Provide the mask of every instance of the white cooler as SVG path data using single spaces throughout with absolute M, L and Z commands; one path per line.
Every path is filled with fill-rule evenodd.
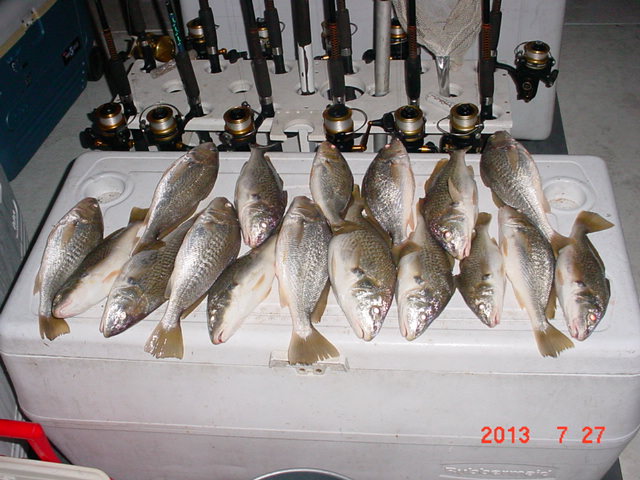
M 553 209 L 552 224 L 567 235 L 579 209 L 595 210 L 617 226 L 590 236 L 605 262 L 613 290 L 608 312 L 595 334 L 555 359 L 540 357 L 525 312 L 519 309 L 509 286 L 502 323 L 492 330 L 480 324 L 457 292 L 440 318 L 417 340 L 408 343 L 399 333 L 395 303 L 380 334 L 369 344 L 355 337 L 332 295 L 319 328 L 340 350 L 342 358 L 303 368 L 288 366 L 286 356 L 291 328 L 288 310 L 280 308 L 276 289 L 226 344 L 215 346 L 209 341 L 204 304 L 183 321 L 185 359 L 154 359 L 142 347 L 165 308 L 118 336 L 106 340 L 98 331 L 104 301 L 80 317 L 69 319 L 72 332 L 51 342 L 39 339 L 36 301 L 32 289 L 49 230 L 71 206 L 86 195 L 100 198 L 107 234 L 126 223 L 131 206 L 147 207 L 158 179 L 178 153 L 99 153 L 86 153 L 76 161 L 0 318 L 0 350 L 26 417 L 43 425 L 50 439 L 73 463 L 100 468 L 117 480 L 200 479 L 248 480 L 278 470 L 305 468 L 331 471 L 354 480 L 393 479 L 515 479 L 600 480 L 640 427 L 640 326 L 638 304 L 611 186 L 603 160 L 585 156 L 535 156 Z M 273 153 L 271 157 L 290 195 L 307 194 L 312 155 Z M 219 177 L 212 195 L 233 198 L 234 183 L 247 154 L 223 153 Z M 412 155 L 419 190 L 441 155 Z M 479 185 L 481 210 L 497 213 L 489 192 L 479 180 L 478 155 L 468 155 Z M 358 183 L 374 154 L 346 154 Z M 567 333 L 561 311 L 553 323 Z M 497 235 L 496 214 L 491 227 Z

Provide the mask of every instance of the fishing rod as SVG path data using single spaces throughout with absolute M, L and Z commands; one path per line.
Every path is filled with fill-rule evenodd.
M 205 116 L 203 110 L 200 97 L 200 91 L 189 55 L 184 45 L 176 14 L 170 0 L 166 0 L 165 4 L 172 29 L 176 46 L 175 62 L 187 97 L 190 109 L 185 118 L 183 124 L 183 128 L 192 118 Z M 198 131 L 197 133 L 200 143 L 208 142 L 212 141 L 211 137 L 207 131 Z
M 302 95 L 309 95 L 315 93 L 313 55 L 311 31 L 309 4 L 308 0 L 291 0 L 293 26 L 295 42 L 297 47 L 297 54 L 298 70 L 300 82 L 300 91 Z
M 494 0 L 492 8 L 489 7 L 490 0 L 483 0 L 482 9 L 482 24 L 480 38 L 480 56 L 478 69 L 479 79 L 479 87 L 481 99 L 481 106 L 480 115 L 483 120 L 494 118 L 493 113 L 494 77 L 496 67 L 497 55 L 497 48 L 499 37 L 501 22 L 501 0 Z
M 199 17 L 202 24 L 207 56 L 210 63 L 210 70 L 212 74 L 221 72 L 222 71 L 219 58 L 218 43 L 216 28 L 213 12 L 209 4 L 208 0 L 199 0 Z
M 406 92 L 410 105 L 419 105 L 420 94 L 421 90 L 421 81 L 420 77 L 421 71 L 421 64 L 420 53 L 417 41 L 416 10 L 416 0 L 407 0 L 407 25 L 408 47 L 408 55 L 405 61 L 404 67 L 405 73 L 405 84 Z
M 261 50 L 257 24 L 252 0 L 241 0 L 240 3 L 245 27 L 245 31 L 254 80 L 261 105 L 261 111 L 255 121 L 257 128 L 267 118 L 273 117 L 275 114 L 272 96 L 272 90 L 267 63 L 263 55 Z
M 340 46 L 340 53 L 344 66 L 344 72 L 349 75 L 354 73 L 352 58 L 352 47 L 351 26 L 349 10 L 346 7 L 346 0 L 337 0 L 336 25 L 338 30 Z
M 390 28 L 392 5 L 390 0 L 375 0 L 374 8 L 375 28 L 375 62 L 374 67 L 375 89 L 375 96 L 385 96 L 389 91 L 390 62 L 391 52 L 391 41 Z
M 286 69 L 284 59 L 282 37 L 280 27 L 280 21 L 278 11 L 275 6 L 273 0 L 265 0 L 265 5 L 264 18 L 268 30 L 269 42 L 271 49 L 271 53 L 274 64 L 276 74 L 282 74 L 286 73 Z
M 137 111 L 132 96 L 131 88 L 127 77 L 127 73 L 122 59 L 118 54 L 102 3 L 102 0 L 95 0 L 95 4 L 98 14 L 109 57 L 109 71 L 117 93 L 124 108 L 124 112 L 125 116 L 131 116 L 136 115 Z
M 324 0 L 325 22 L 325 26 L 327 30 L 330 46 L 330 55 L 327 63 L 330 94 L 333 104 L 345 104 L 345 94 L 344 63 L 341 56 L 340 47 L 340 39 L 336 21 L 336 12 L 334 0 Z
M 149 34 L 146 31 L 146 25 L 139 0 L 128 0 L 127 5 L 128 13 L 132 32 L 136 37 L 141 50 L 144 63 L 142 70 L 147 73 L 156 68 L 156 64 L 154 56 L 154 52 L 150 42 L 151 38 Z

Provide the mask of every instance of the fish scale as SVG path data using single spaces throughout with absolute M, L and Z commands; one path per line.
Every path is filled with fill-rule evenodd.
M 413 207 L 415 188 L 415 181 L 408 154 L 405 147 L 399 139 L 394 137 L 390 143 L 382 148 L 370 164 L 363 178 L 362 185 L 362 195 L 373 216 L 383 229 L 390 234 L 394 245 L 399 245 L 407 239 L 407 230 L 413 227 L 414 222 L 413 213 Z
M 53 228 L 48 238 L 33 293 L 40 292 L 39 315 L 39 321 L 41 337 L 52 340 L 58 336 L 69 332 L 68 324 L 62 319 L 56 317 L 52 314 L 53 300 L 58 291 L 93 248 L 97 246 L 103 237 L 103 223 L 102 214 L 96 198 L 87 197 L 79 202 L 68 212 L 62 218 Z
M 276 275 L 278 279 L 281 305 L 288 306 L 292 318 L 293 328 L 288 354 L 290 364 L 311 364 L 321 360 L 339 355 L 337 349 L 312 325 L 319 320 L 325 308 L 328 283 L 328 245 L 331 238 L 331 231 L 318 207 L 307 197 L 299 196 L 294 199 L 283 220 L 276 244 Z
M 159 358 L 171 357 L 182 358 L 183 354 L 182 334 L 180 324 L 181 317 L 203 297 L 226 266 L 235 259 L 239 251 L 241 239 L 239 223 L 233 206 L 225 197 L 216 197 L 198 217 L 186 235 L 176 257 L 175 265 L 166 291 L 170 293 L 167 308 L 162 319 L 147 341 L 144 350 Z
M 185 222 L 164 238 L 163 245 L 159 249 L 143 251 L 131 257 L 115 280 L 106 303 L 100 326 L 100 330 L 106 338 L 121 333 L 143 319 L 166 302 L 165 293 L 168 281 L 173 269 L 176 255 L 188 230 L 194 224 L 195 216 Z

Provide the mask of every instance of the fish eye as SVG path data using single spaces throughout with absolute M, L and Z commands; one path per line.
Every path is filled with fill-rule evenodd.
M 478 306 L 479 311 L 484 312 L 486 308 L 486 305 L 483 303 L 479 303 Z
M 598 317 L 594 312 L 590 312 L 587 317 L 589 323 L 595 323 Z
M 370 314 L 375 317 L 379 316 L 381 312 L 381 309 L 377 306 L 372 306 L 370 310 Z
M 451 231 L 447 230 L 446 229 L 443 233 L 443 235 L 445 240 L 449 240 L 452 236 L 452 235 Z
M 426 322 L 428 320 L 428 316 L 425 312 L 421 312 L 419 315 L 419 320 L 422 322 Z
M 267 222 L 263 221 L 261 223 L 260 221 L 259 227 L 265 229 L 263 228 L 267 228 Z

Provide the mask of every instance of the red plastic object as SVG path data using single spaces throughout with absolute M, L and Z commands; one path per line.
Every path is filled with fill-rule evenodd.
M 40 460 L 57 463 L 62 463 L 56 454 L 47 438 L 45 433 L 40 424 L 27 422 L 8 420 L 0 420 L 0 437 L 13 438 L 27 441 Z

